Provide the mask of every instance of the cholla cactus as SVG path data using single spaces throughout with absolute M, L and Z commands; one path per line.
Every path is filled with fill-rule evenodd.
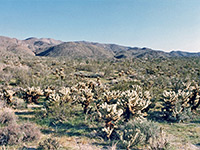
M 50 110 L 52 106 L 54 106 L 55 103 L 59 102 L 61 98 L 60 98 L 59 94 L 54 91 L 51 91 L 53 92 L 49 94 L 48 98 L 45 102 L 45 106 L 48 112 Z
M 179 89 L 177 92 L 173 91 L 166 91 L 166 89 L 163 93 L 163 98 L 164 104 L 163 102 L 164 109 L 163 107 L 164 114 L 164 118 L 168 120 L 182 121 L 184 118 L 182 117 L 187 117 L 187 113 L 191 112 L 192 110 L 196 110 L 197 108 L 200 104 L 199 90 L 198 85 L 192 86 L 191 87 L 191 83 L 190 83 L 185 86 L 185 89 Z
M 15 92 L 11 90 L 3 89 L 3 98 L 5 101 L 7 105 L 8 103 L 8 105 L 12 103 L 13 97 L 13 96 Z
M 197 83 L 196 85 L 195 83 L 195 86 L 190 87 L 190 91 L 192 91 L 192 93 L 190 97 L 190 100 L 188 102 L 191 106 L 191 110 L 194 111 L 198 110 L 197 109 L 200 105 L 200 88 Z
M 58 91 L 58 92 L 61 97 L 62 101 L 68 102 L 72 100 L 70 95 L 71 93 L 71 92 L 70 88 L 62 87 L 61 90 Z
M 90 102 L 93 100 L 93 95 L 95 94 L 92 93 L 92 89 L 86 88 L 84 89 L 82 89 L 78 92 L 80 92 L 80 97 L 79 101 L 82 105 L 84 109 L 84 113 L 86 114 L 87 113 Z
M 45 94 L 47 95 L 46 98 L 45 106 L 47 110 L 48 110 L 57 103 L 59 103 L 59 105 L 62 105 L 63 103 L 67 103 L 71 101 L 72 100 L 71 95 L 71 93 L 70 88 L 63 87 L 58 91 L 56 93 L 56 91 L 49 88 L 45 89 Z
M 117 101 L 115 100 L 118 99 L 121 95 L 122 94 L 119 90 L 117 91 L 107 91 L 103 93 L 104 97 L 104 101 L 109 103 L 113 101 Z
M 106 132 L 108 138 L 110 138 L 111 135 L 115 127 L 116 128 L 118 127 L 116 126 L 117 122 L 121 119 L 123 113 L 123 109 L 119 108 L 117 108 L 117 103 L 115 104 L 110 104 L 110 105 L 105 102 L 106 103 L 104 103 L 99 107 L 101 107 L 100 110 L 100 117 L 103 118 L 104 118 L 105 122 L 105 127 L 103 129 L 104 132 Z
M 54 89 L 49 95 L 44 104 L 44 105 L 46 109 L 46 114 L 44 115 L 50 116 L 52 119 L 52 123 L 55 124 L 65 122 L 68 117 L 67 116 L 69 115 L 70 109 L 72 105 L 71 100 L 72 100 L 71 96 L 71 92 L 70 88 L 68 88 L 62 87 L 61 89 L 56 91 Z
M 143 137 L 141 134 L 139 129 L 133 129 L 129 127 L 125 128 L 121 137 L 120 136 L 122 143 L 123 141 L 123 146 L 124 144 L 127 150 L 128 150 L 134 145 L 138 144 L 141 140 Z
M 188 102 L 189 100 L 189 98 L 191 94 L 191 92 L 187 91 L 187 92 L 180 90 L 179 89 L 178 93 L 177 93 L 173 91 L 165 91 L 163 92 L 164 102 L 164 106 L 163 110 L 164 114 L 164 118 L 168 120 L 175 119 L 179 120 L 180 116 L 183 112 L 186 107 L 189 108 Z
M 125 116 L 126 120 L 129 120 L 131 118 L 142 118 L 143 120 L 144 113 L 141 112 L 148 107 L 151 103 L 151 97 L 149 91 L 147 91 L 143 92 L 141 87 L 137 86 L 133 86 L 134 90 L 130 90 L 123 92 L 122 93 L 122 102 L 124 106 L 125 110 Z
M 32 88 L 28 87 L 29 88 L 24 90 L 25 94 L 24 92 L 24 97 L 28 103 L 33 103 L 31 102 L 38 103 L 38 101 L 39 97 L 43 95 L 44 94 L 42 90 L 41 91 L 40 87 L 30 87 Z
M 56 75 L 56 77 L 60 77 L 61 79 L 65 79 L 65 77 L 64 68 L 59 68 L 61 69 L 56 68 L 55 72 L 52 72 L 53 75 Z
M 129 90 L 124 92 L 116 91 L 111 91 L 113 92 L 108 91 L 104 93 L 104 99 L 100 103 L 96 104 L 96 111 L 100 119 L 103 119 L 105 122 L 105 126 L 103 130 L 104 131 L 105 131 L 109 139 L 114 129 L 117 128 L 117 123 L 121 120 L 126 119 L 124 120 L 129 120 L 130 118 L 137 119 L 143 119 L 144 114 L 142 113 L 142 109 L 143 110 L 149 106 L 151 102 L 150 101 L 151 98 L 149 92 L 147 92 L 147 91 L 143 93 L 141 88 L 139 86 L 134 88 L 136 89 L 134 90 Z
M 51 87 L 46 87 L 48 88 L 44 89 L 44 95 L 46 98 L 47 101 L 49 99 L 49 95 L 55 92 Z
M 74 95 L 73 94 L 73 98 L 75 98 L 79 101 L 77 102 L 79 103 L 83 106 L 84 112 L 85 114 L 89 112 L 90 111 L 89 107 L 90 103 L 94 101 L 95 99 L 96 101 L 104 90 L 103 91 L 103 87 L 102 89 L 99 84 L 93 81 L 91 81 L 87 83 L 80 82 L 75 86 L 71 88 L 72 91 Z

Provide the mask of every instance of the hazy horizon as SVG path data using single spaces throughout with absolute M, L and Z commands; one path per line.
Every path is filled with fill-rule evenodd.
M 134 47 L 146 47 L 158 50 L 168 51 L 178 50 L 192 52 L 200 52 L 200 17 L 198 14 L 200 11 L 200 1 L 196 0 L 155 0 L 151 1 L 147 0 L 65 0 L 28 0 L 30 1 L 22 0 L 18 1 L 12 0 L 0 0 L 0 19 L 3 20 L 0 25 L 1 35 L 22 40 L 30 37 L 43 38 L 52 38 L 57 40 L 61 40 L 66 42 L 71 41 L 85 41 L 103 43 L 108 43 Z

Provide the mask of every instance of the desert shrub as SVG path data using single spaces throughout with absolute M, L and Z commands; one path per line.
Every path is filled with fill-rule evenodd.
M 37 140 L 40 138 L 41 134 L 39 129 L 35 125 L 31 123 L 25 123 L 20 125 L 16 123 L 17 119 L 17 118 L 12 109 L 8 108 L 5 108 L 0 111 L 0 123 L 4 125 L 3 126 L 0 130 L 0 145 L 12 145 L 19 144 L 22 142 L 28 142 L 32 141 Z
M 153 138 L 150 138 L 149 143 L 149 150 L 166 150 L 170 149 L 171 146 L 170 145 L 169 139 L 168 138 L 164 132 L 163 132 L 162 128 L 160 128 L 160 132 L 159 134 L 155 134 L 157 135 Z
M 19 144 L 23 142 L 29 142 L 34 141 L 39 139 L 41 135 L 40 130 L 34 125 L 30 123 L 26 123 L 23 125 L 19 125 L 15 123 L 11 123 L 13 124 L 8 124 L 8 126 L 2 127 L 0 130 L 0 145 L 14 145 Z
M 3 95 L 4 97 L 4 94 L 1 88 L 0 90 L 0 109 L 4 108 L 5 106 L 6 108 L 6 100 L 5 102 Z
M 23 137 L 22 133 L 18 124 L 14 123 L 15 124 L 10 124 L 7 126 L 0 129 L 0 145 L 11 145 L 20 144 L 22 141 Z
M 5 109 L 1 109 L 0 112 L 0 124 L 11 124 L 16 122 L 17 118 L 17 117 L 13 111 L 12 109 L 8 108 L 3 108 Z
M 62 123 L 66 121 L 67 121 L 67 119 L 70 115 L 71 109 L 71 105 L 67 103 L 63 103 L 60 101 L 55 103 L 54 102 L 53 106 L 51 106 L 50 110 L 49 108 L 46 115 L 49 117 L 51 123 L 56 124 Z
M 48 138 L 43 141 L 39 143 L 38 150 L 57 150 L 61 148 L 61 144 L 59 143 L 57 139 L 53 138 Z
M 126 125 L 121 125 L 119 133 L 120 135 L 120 140 L 119 144 L 120 148 L 124 148 L 128 149 L 132 148 L 137 145 L 140 144 L 140 145 L 147 144 L 148 144 L 150 139 L 152 138 L 153 139 L 158 135 L 159 127 L 154 123 L 146 120 L 140 121 L 142 120 L 130 120 L 130 121 L 125 124 Z
M 6 103 L 0 99 L 0 109 L 4 109 L 2 108 L 6 107 Z
M 23 135 L 23 137 L 22 141 L 27 142 L 38 140 L 40 139 L 41 135 L 41 133 L 39 129 L 35 124 L 28 122 L 23 124 L 20 126 L 21 131 Z
M 46 96 L 46 100 L 44 104 L 44 105 L 46 109 L 46 115 L 51 121 L 51 123 L 57 124 L 66 121 L 66 120 L 70 114 L 71 108 L 72 107 L 70 102 L 71 100 L 71 96 L 70 98 L 69 92 L 70 92 L 68 88 L 63 88 L 57 92 L 53 91 L 49 94 Z

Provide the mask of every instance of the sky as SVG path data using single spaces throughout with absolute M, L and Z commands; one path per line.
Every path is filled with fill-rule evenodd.
M 29 37 L 46 38 L 52 38 L 64 41 L 85 41 L 105 43 L 113 43 L 128 46 L 146 47 L 158 50 L 170 51 L 175 50 L 179 50 L 191 52 L 200 52 L 200 0 L 0 0 L 0 35 L 21 39 L 25 39 Z

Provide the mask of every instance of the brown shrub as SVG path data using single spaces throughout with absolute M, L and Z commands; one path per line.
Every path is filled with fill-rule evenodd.
M 9 124 L 6 126 L 0 129 L 0 145 L 12 145 L 19 144 L 23 142 L 27 142 L 34 141 L 39 139 L 41 135 L 40 131 L 35 125 L 30 123 L 26 123 L 22 125 L 19 125 L 15 123 Z
M 20 144 L 22 141 L 23 136 L 19 126 L 18 124 L 14 123 L 15 124 L 10 124 L 6 127 L 0 129 L 0 145 L 11 145 Z
M 0 110 L 0 124 L 11 124 L 16 122 L 17 120 L 17 116 L 15 114 L 12 109 L 8 108 L 3 108 L 5 109 Z
M 57 139 L 53 138 L 48 138 L 43 141 L 39 143 L 39 145 L 38 150 L 56 150 L 61 148 L 61 146 Z
M 29 142 L 32 141 L 39 140 L 41 136 L 41 133 L 39 129 L 36 125 L 29 122 L 26 123 L 20 126 L 21 131 L 23 135 L 23 139 L 21 139 L 25 142 Z

